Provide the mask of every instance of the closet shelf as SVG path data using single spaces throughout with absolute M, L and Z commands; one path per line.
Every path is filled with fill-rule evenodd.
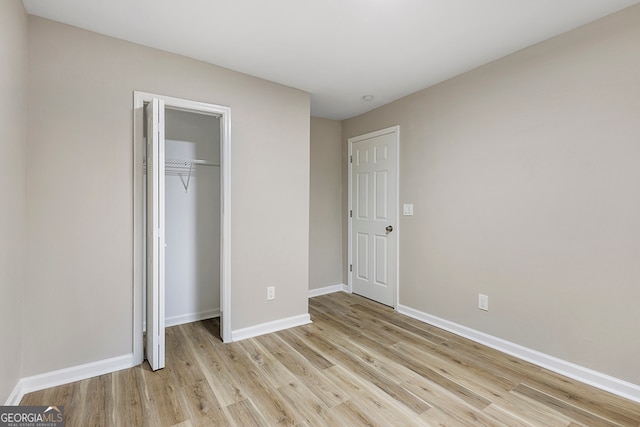
M 185 192 L 188 192 L 191 177 L 196 174 L 196 166 L 206 166 L 219 167 L 220 165 L 209 162 L 205 160 L 197 159 L 187 159 L 165 158 L 165 176 L 179 176 L 185 189 Z M 146 176 L 147 168 L 147 163 L 146 158 L 143 158 L 143 172 Z
M 205 160 L 193 159 L 182 159 L 167 158 L 165 161 L 165 175 L 180 175 L 186 173 L 191 175 L 194 171 L 194 166 L 214 166 L 219 167 L 219 164 L 210 163 Z
M 165 161 L 165 175 L 172 175 L 174 176 L 179 175 L 193 173 L 195 170 L 194 166 L 208 166 L 219 167 L 220 165 L 209 162 L 205 160 L 197 159 L 188 159 L 166 158 Z M 146 156 L 143 160 L 143 170 L 146 175 L 147 162 Z

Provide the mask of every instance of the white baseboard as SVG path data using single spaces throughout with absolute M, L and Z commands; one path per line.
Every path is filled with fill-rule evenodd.
M 300 326 L 312 323 L 309 314 L 305 314 L 269 322 L 241 329 L 231 331 L 231 341 L 238 341 L 278 331 L 298 326 Z
M 337 292 L 348 292 L 348 286 L 344 284 L 336 284 L 338 285 L 333 285 L 321 288 L 313 289 L 308 290 L 308 297 L 310 298 Z
M 201 312 L 182 315 L 171 317 L 167 317 L 165 320 L 165 327 L 170 327 L 212 318 L 219 317 L 220 315 L 220 308 L 217 309 L 209 310 Z
M 640 386 L 555 357 L 505 340 L 441 318 L 399 304 L 398 312 L 421 321 L 505 353 L 565 376 L 636 402 L 640 402 Z
M 99 361 L 62 369 L 20 379 L 10 396 L 5 405 L 10 406 L 15 406 L 19 404 L 25 394 L 36 391 L 93 377 L 133 367 L 133 353 Z
M 25 393 L 23 390 L 22 385 L 20 381 L 18 381 L 18 382 L 14 388 L 4 404 L 4 406 L 18 406 L 23 397 Z

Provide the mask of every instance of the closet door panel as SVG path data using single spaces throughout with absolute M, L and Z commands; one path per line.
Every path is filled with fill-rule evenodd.
M 165 211 L 164 196 L 164 144 L 165 133 L 164 112 L 164 101 L 154 98 L 146 107 L 147 130 L 147 276 L 146 293 L 147 297 L 146 306 L 146 357 L 153 371 L 164 368 L 165 362 L 165 274 L 164 270 L 165 262 L 165 230 L 164 215 Z

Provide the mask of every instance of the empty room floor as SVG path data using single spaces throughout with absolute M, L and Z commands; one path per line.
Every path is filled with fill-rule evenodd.
M 64 405 L 67 426 L 361 426 L 640 426 L 640 405 L 559 375 L 402 315 L 388 308 L 356 295 L 337 293 L 309 299 L 312 324 L 230 344 L 220 343 L 218 318 L 166 329 L 166 369 L 152 373 L 147 364 L 121 371 L 29 394 L 22 399 L 21 405 Z

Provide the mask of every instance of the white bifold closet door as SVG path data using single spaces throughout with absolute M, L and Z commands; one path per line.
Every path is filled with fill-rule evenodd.
M 164 195 L 165 173 L 164 151 L 165 147 L 165 108 L 164 101 L 155 98 L 146 106 L 147 128 L 147 226 L 146 234 L 147 238 L 146 252 L 147 256 L 146 313 L 146 357 L 153 371 L 164 368 L 165 364 L 165 274 L 164 270 L 165 260 L 165 225 L 164 221 L 165 207 Z

